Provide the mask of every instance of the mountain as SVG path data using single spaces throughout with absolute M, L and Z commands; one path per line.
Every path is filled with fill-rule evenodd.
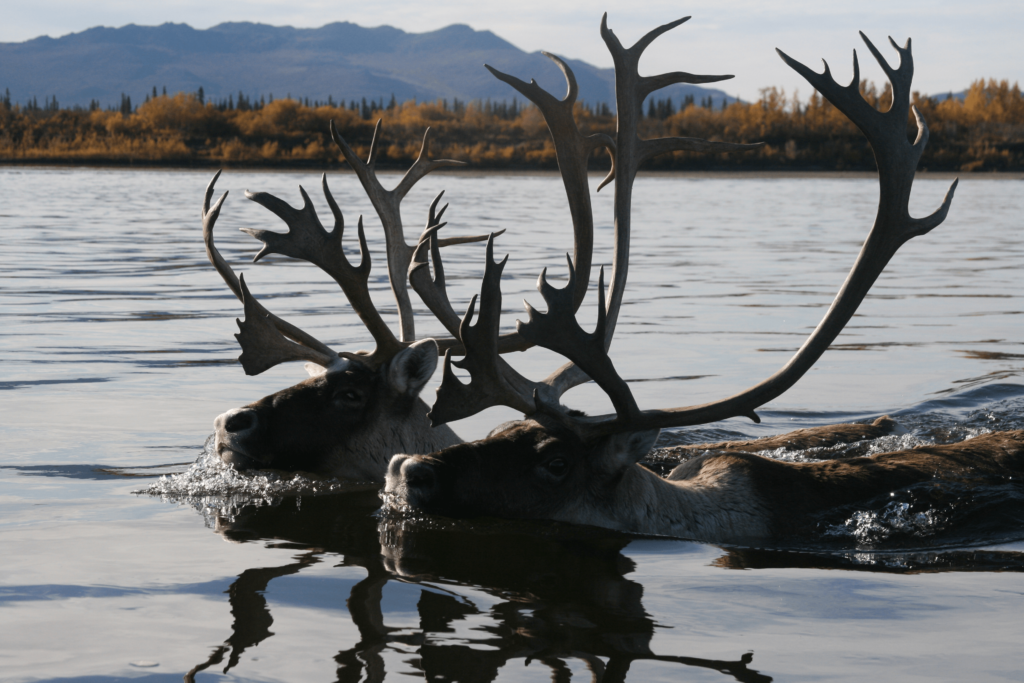
M 330 96 L 336 101 L 387 99 L 429 101 L 442 98 L 509 100 L 519 94 L 490 75 L 482 66 L 484 62 L 527 81 L 531 78 L 553 93 L 564 94 L 565 84 L 559 69 L 539 52 L 527 53 L 489 31 L 477 31 L 466 25 L 452 25 L 434 32 L 410 33 L 391 27 L 366 28 L 343 21 L 312 30 L 242 22 L 221 24 L 205 30 L 169 23 L 158 26 L 97 27 L 55 39 L 46 36 L 20 43 L 0 43 L 0 92 L 8 87 L 12 101 L 25 103 L 35 96 L 40 103 L 54 95 L 61 106 L 87 105 L 95 98 L 103 107 L 119 104 L 123 92 L 137 104 L 155 87 L 171 92 L 193 92 L 202 86 L 208 100 L 222 100 L 241 91 L 248 97 L 288 95 L 324 101 Z M 578 80 L 581 101 L 614 107 L 613 71 L 567 58 Z M 698 102 L 710 96 L 716 105 L 736 99 L 719 90 L 679 84 L 654 94 L 659 98 L 671 97 L 676 106 L 689 94 Z

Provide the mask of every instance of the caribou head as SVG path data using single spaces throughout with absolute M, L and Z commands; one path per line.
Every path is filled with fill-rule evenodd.
M 418 272 L 413 282 L 443 296 L 443 279 L 438 285 L 417 268 L 426 249 L 483 240 L 486 236 L 441 238 L 437 235 L 446 206 L 437 210 L 441 194 L 430 205 L 426 228 L 417 247 L 406 244 L 399 204 L 417 181 L 436 168 L 462 163 L 450 160 L 433 160 L 428 157 L 429 128 L 417 160 L 394 189 L 385 191 L 374 170 L 382 125 L 378 121 L 367 162 L 359 158 L 331 124 L 332 135 L 366 190 L 384 227 L 389 278 L 399 309 L 400 335 L 395 336 L 371 301 L 368 284 L 371 264 L 361 217 L 358 222 L 359 264 L 351 264 L 343 251 L 344 217 L 323 176 L 322 189 L 336 223 L 329 233 L 320 221 L 305 190 L 299 187 L 304 204 L 299 210 L 271 194 L 246 192 L 247 197 L 269 209 L 286 223 L 290 231 L 283 234 L 266 230 L 243 229 L 265 245 L 253 260 L 275 253 L 312 262 L 335 280 L 377 343 L 373 352 L 336 352 L 313 336 L 267 311 L 250 293 L 243 277 L 236 276 L 214 244 L 213 229 L 227 195 L 226 191 L 211 207 L 217 173 L 206 190 L 202 215 L 207 256 L 246 310 L 237 338 L 243 351 L 239 359 L 246 373 L 254 376 L 284 361 L 305 360 L 310 379 L 248 405 L 228 411 L 215 419 L 216 450 L 224 461 L 240 469 L 272 467 L 287 470 L 301 470 L 372 481 L 381 481 L 388 458 L 397 451 L 429 452 L 460 441 L 448 426 L 430 427 L 419 393 L 436 368 L 438 353 L 459 345 L 455 338 L 416 340 L 413 314 L 408 289 L 410 268 Z
M 839 86 L 828 73 L 818 74 L 780 52 L 780 56 L 861 129 L 871 145 L 879 168 L 880 198 L 877 218 L 849 275 L 822 321 L 790 361 L 771 377 L 738 394 L 709 404 L 641 411 L 624 380 L 617 374 L 607 353 L 625 285 L 625 259 L 617 251 L 607 298 L 601 274 L 598 284 L 598 323 L 593 334 L 582 330 L 571 307 L 576 278 L 570 262 L 568 288 L 550 287 L 543 272 L 537 285 L 548 307 L 544 313 L 527 306 L 529 320 L 517 324 L 519 334 L 530 343 L 555 351 L 572 361 L 542 383 L 497 375 L 491 369 L 496 358 L 485 343 L 463 335 L 467 356 L 460 363 L 474 378 L 467 388 L 450 372 L 451 352 L 446 358 L 445 377 L 430 415 L 436 424 L 459 416 L 461 398 L 473 392 L 478 406 L 485 396 L 494 403 L 526 405 L 527 420 L 500 426 L 485 440 L 451 447 L 429 455 L 396 455 L 389 464 L 384 497 L 390 504 L 457 516 L 478 515 L 562 520 L 631 531 L 735 542 L 764 537 L 779 528 L 783 511 L 798 511 L 866 498 L 915 481 L 926 480 L 951 461 L 924 456 L 882 461 L 870 458 L 848 461 L 841 467 L 827 462 L 793 465 L 746 454 L 708 455 L 682 464 L 665 479 L 636 464 L 652 447 L 660 429 L 704 424 L 743 415 L 759 422 L 754 410 L 784 393 L 807 372 L 847 324 L 879 274 L 903 243 L 938 226 L 947 215 L 956 181 L 938 211 L 921 220 L 909 216 L 908 203 L 916 167 L 929 135 L 916 108 L 917 136 L 913 144 L 907 138 L 912 61 L 910 47 L 893 44 L 900 56 L 900 66 L 894 70 L 865 36 L 864 40 L 892 83 L 893 103 L 887 112 L 876 111 L 859 93 L 859 70 L 854 52 L 854 78 L 849 86 Z M 718 78 L 678 73 L 641 78 L 635 69 L 642 51 L 658 36 L 686 19 L 657 28 L 626 50 L 608 27 L 605 19 L 600 30 L 615 62 L 618 124 L 614 161 L 616 241 L 628 245 L 631 186 L 639 164 L 661 152 L 695 147 L 695 141 L 686 138 L 643 140 L 636 135 L 641 103 L 653 90 L 675 82 L 707 82 Z M 567 409 L 558 402 L 565 390 L 590 378 L 608 394 L 616 413 L 593 418 Z M 481 294 L 480 326 L 489 321 L 491 338 L 496 332 L 500 297 L 497 276 L 501 268 L 488 256 Z
M 267 468 L 328 474 L 363 481 L 378 481 L 393 449 L 414 452 L 429 452 L 459 441 L 448 427 L 431 428 L 420 392 L 437 366 L 437 343 L 429 338 L 409 346 L 380 368 L 374 369 L 361 362 L 344 359 L 330 370 L 315 368 L 309 379 L 243 407 L 230 410 L 214 419 L 215 447 L 222 460 L 239 470 Z

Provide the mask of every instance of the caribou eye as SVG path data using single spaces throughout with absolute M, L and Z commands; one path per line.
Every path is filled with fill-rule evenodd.
M 544 463 L 544 468 L 552 475 L 559 478 L 565 475 L 568 469 L 568 461 L 562 457 L 555 457 Z
M 343 390 L 345 391 L 340 391 L 334 395 L 334 400 L 341 400 L 348 403 L 357 403 L 361 401 L 362 397 L 358 392 L 351 390 Z

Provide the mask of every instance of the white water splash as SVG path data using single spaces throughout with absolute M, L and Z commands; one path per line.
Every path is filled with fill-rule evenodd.
M 942 529 L 947 520 L 947 516 L 934 508 L 921 511 L 912 511 L 910 502 L 892 501 L 879 510 L 863 510 L 854 512 L 844 523 L 827 526 L 823 535 L 829 537 L 854 538 L 859 545 L 872 545 L 884 540 L 895 534 L 911 535 L 919 537 L 925 537 L 933 535 Z
M 191 506 L 202 514 L 208 526 L 214 526 L 217 519 L 232 521 L 243 507 L 259 507 L 278 504 L 282 498 L 340 492 L 364 488 L 364 483 L 347 482 L 334 478 L 323 478 L 305 474 L 280 473 L 272 471 L 240 472 L 223 462 L 214 451 L 212 435 L 207 440 L 204 449 L 197 459 L 185 472 L 163 476 L 148 486 L 132 493 L 159 496 L 166 501 Z

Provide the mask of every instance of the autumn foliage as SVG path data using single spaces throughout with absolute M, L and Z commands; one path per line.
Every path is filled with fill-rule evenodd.
M 181 93 L 173 96 L 155 96 L 134 109 L 122 106 L 120 111 L 45 108 L 0 104 L 0 161 L 111 164 L 133 163 L 146 164 L 250 166 L 333 165 L 341 163 L 341 156 L 328 131 L 332 119 L 349 144 L 365 157 L 377 118 L 383 119 L 384 134 L 378 163 L 404 165 L 417 157 L 425 128 L 432 128 L 432 157 L 460 159 L 480 168 L 556 168 L 555 153 L 540 113 L 536 109 L 477 102 L 449 107 L 445 102 L 366 107 L 307 104 L 284 98 L 261 105 L 240 107 L 203 103 L 198 95 Z M 765 145 L 753 153 L 710 155 L 681 152 L 652 161 L 652 168 L 716 168 L 871 169 L 875 165 L 865 139 L 842 114 L 816 93 L 804 101 L 768 87 L 756 103 L 736 102 L 720 109 L 688 102 L 677 110 L 670 101 L 653 104 L 642 124 L 642 137 L 677 135 L 738 142 L 763 141 Z M 1016 84 L 980 80 L 973 83 L 962 100 L 952 97 L 941 102 L 915 94 L 913 100 L 928 124 L 932 135 L 920 167 L 928 170 L 1024 170 L 1024 98 Z M 606 108 L 577 105 L 577 118 L 582 132 L 614 132 L 615 121 Z M 880 109 L 887 108 L 891 93 L 864 81 L 860 89 L 867 100 Z M 595 168 L 607 167 L 607 157 L 597 154 L 593 162 Z M 917 135 L 913 123 L 908 121 L 908 137 Z

